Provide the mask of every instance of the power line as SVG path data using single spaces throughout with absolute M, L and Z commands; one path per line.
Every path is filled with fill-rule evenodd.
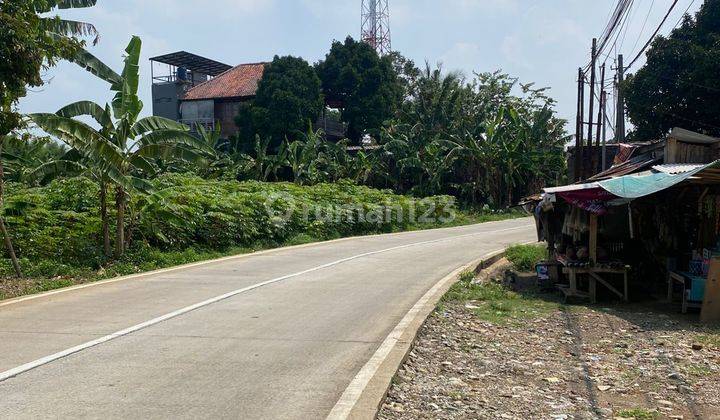
M 671 6 L 662 21 L 653 34 L 641 50 L 625 69 L 628 70 L 632 67 L 643 54 L 651 44 L 662 28 L 667 21 L 672 12 L 678 4 L 679 0 L 674 0 Z
M 620 32 L 622 32 L 622 40 L 620 43 L 619 49 L 622 50 L 625 42 L 628 31 L 631 25 L 630 24 L 633 20 L 636 10 L 637 12 L 637 7 L 631 7 L 631 9 L 622 25 L 619 34 L 618 32 L 618 40 Z
M 644 34 L 648 22 L 654 6 L 655 4 L 655 0 L 652 0 L 652 2 L 649 9 L 643 24 L 642 28 L 634 45 L 633 46 L 631 51 L 635 51 L 643 34 Z
M 628 21 L 628 17 L 634 3 L 634 0 L 619 0 L 616 6 L 611 18 L 602 35 L 598 44 L 598 56 L 604 52 L 610 40 L 615 36 L 615 39 L 610 49 L 613 49 L 617 43 L 620 34 Z

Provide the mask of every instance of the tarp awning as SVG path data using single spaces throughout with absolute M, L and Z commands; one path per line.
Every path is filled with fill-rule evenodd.
M 546 195 L 551 196 L 557 195 L 570 204 L 596 214 L 604 214 L 609 206 L 617 205 L 660 192 L 692 179 L 701 182 L 720 184 L 720 160 L 708 165 L 664 165 L 642 173 L 622 176 L 603 181 L 581 184 L 576 184 L 544 189 Z
M 620 177 L 598 182 L 599 186 L 605 190 L 616 196 L 627 199 L 635 199 L 643 197 L 668 189 L 694 177 L 709 169 L 715 169 L 720 167 L 720 160 L 708 165 L 699 167 L 691 171 L 677 174 L 663 173 L 647 173 Z

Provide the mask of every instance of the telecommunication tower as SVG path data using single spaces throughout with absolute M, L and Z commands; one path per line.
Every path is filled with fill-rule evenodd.
M 379 55 L 384 55 L 388 54 L 392 51 L 390 25 L 390 16 L 388 0 L 362 0 L 362 15 L 361 36 L 363 41 L 369 44 L 378 51 Z

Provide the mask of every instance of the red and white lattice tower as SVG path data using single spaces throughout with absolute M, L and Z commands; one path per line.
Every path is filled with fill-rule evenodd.
M 362 0 L 362 40 L 375 48 L 379 54 L 384 55 L 388 54 L 392 51 L 390 25 L 390 16 L 388 0 Z

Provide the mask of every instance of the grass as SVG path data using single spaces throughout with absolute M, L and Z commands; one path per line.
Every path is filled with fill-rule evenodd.
M 699 343 L 711 348 L 720 349 L 720 332 L 714 332 L 700 335 L 696 338 Z
M 183 251 L 166 251 L 145 247 L 132 249 L 119 261 L 110 264 L 99 270 L 66 266 L 54 262 L 42 261 L 20 260 L 26 278 L 19 280 L 12 278 L 0 278 L 0 300 L 45 292 L 67 287 L 135 274 L 220 258 L 239 255 L 281 247 L 308 244 L 336 238 L 320 238 L 303 232 L 282 243 L 265 242 L 249 247 L 235 247 L 223 251 L 189 248 Z M 526 216 L 521 212 L 499 213 L 476 213 L 458 212 L 458 216 L 454 221 L 444 224 L 440 223 L 412 225 L 408 230 L 413 231 L 467 225 L 518 218 Z M 10 272 L 9 261 L 3 260 L 0 262 L 7 265 L 3 271 Z
M 656 411 L 652 411 L 640 408 L 634 408 L 636 409 L 622 410 L 615 414 L 616 417 L 627 418 L 638 420 L 652 420 L 660 418 L 660 414 Z
M 514 265 L 515 269 L 521 272 L 528 272 L 535 271 L 536 265 L 547 257 L 547 251 L 545 245 L 520 245 L 516 246 L 513 246 L 507 249 L 506 258 Z
M 462 274 L 458 283 L 453 286 L 440 303 L 458 302 L 469 303 L 478 307 L 473 311 L 482 320 L 501 325 L 511 324 L 516 325 L 530 319 L 535 319 L 550 313 L 560 308 L 560 304 L 554 296 L 530 292 L 522 294 L 514 292 L 497 283 L 488 283 L 478 284 L 473 282 L 475 277 L 472 272 Z
M 692 376 L 700 378 L 706 377 L 712 375 L 713 373 L 712 369 L 705 365 L 696 363 L 686 365 L 683 369 L 686 373 Z

